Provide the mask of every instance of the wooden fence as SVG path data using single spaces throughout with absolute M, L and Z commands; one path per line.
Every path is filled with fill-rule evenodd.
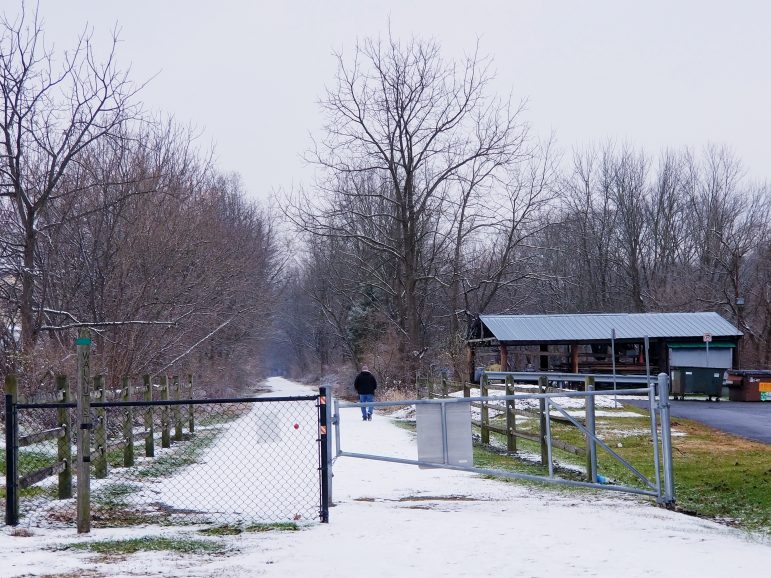
M 19 395 L 17 376 L 5 375 L 6 411 L 6 482 L 7 488 L 6 523 L 12 525 L 19 512 L 19 491 L 28 488 L 46 478 L 58 474 L 57 495 L 59 499 L 73 498 L 73 422 L 71 410 L 75 407 L 67 376 L 59 375 L 55 377 L 56 393 L 25 398 Z M 187 375 L 187 384 L 181 384 L 178 376 L 159 376 L 157 386 L 148 374 L 143 376 L 140 387 L 136 387 L 129 376 L 122 378 L 120 390 L 107 391 L 103 374 L 90 378 L 94 386 L 88 400 L 98 402 L 93 409 L 96 418 L 93 428 L 94 451 L 89 451 L 86 464 L 93 463 L 93 477 L 107 478 L 109 464 L 108 453 L 122 448 L 122 465 L 129 468 L 135 464 L 135 441 L 144 440 L 145 457 L 154 457 L 156 440 L 154 412 L 161 411 L 161 424 L 160 441 L 163 448 L 171 448 L 171 442 L 183 440 L 183 426 L 187 425 L 188 432 L 192 434 L 195 430 L 194 404 L 181 406 L 143 407 L 142 431 L 135 431 L 135 407 L 120 407 L 119 428 L 109 428 L 107 409 L 99 404 L 114 401 L 130 402 L 141 396 L 144 402 L 193 399 L 193 375 Z M 16 418 L 18 404 L 31 404 L 56 412 L 56 427 L 18 435 L 18 423 L 12 423 Z M 18 449 L 57 439 L 57 456 L 54 462 L 19 476 L 18 463 Z M 92 475 L 88 466 L 84 471 L 87 476 Z M 110 432 L 120 432 L 117 436 Z

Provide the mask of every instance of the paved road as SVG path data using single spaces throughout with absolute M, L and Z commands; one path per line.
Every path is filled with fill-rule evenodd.
M 680 401 L 670 400 L 671 415 L 700 422 L 715 428 L 750 439 L 771 444 L 771 402 L 735 402 L 727 401 L 713 402 L 698 400 L 690 400 Z M 630 403 L 639 407 L 648 408 L 647 401 L 625 400 L 624 403 Z

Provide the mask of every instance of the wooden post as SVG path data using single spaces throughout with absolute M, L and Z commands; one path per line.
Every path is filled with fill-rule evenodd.
M 430 377 L 427 380 L 427 395 L 428 399 L 433 399 L 434 397 L 434 388 L 433 379 L 434 378 Z
M 155 457 L 154 444 L 154 419 L 152 406 L 146 406 L 144 417 L 145 439 L 145 457 Z M 149 375 L 143 375 L 144 391 L 144 400 L 147 402 L 152 402 L 153 398 L 153 390 L 152 381 Z
M 106 408 L 100 406 L 96 412 L 96 418 L 95 443 L 97 451 L 97 456 L 94 465 L 94 473 L 96 478 L 102 479 L 107 477 L 107 439 Z M 104 384 L 104 378 L 101 374 L 94 377 L 94 388 L 97 393 L 100 402 L 106 402 L 106 392 Z
M 587 452 L 586 450 L 587 459 L 587 480 L 591 482 L 597 482 L 596 441 L 587 434 L 586 438 Z M 587 429 L 591 434 L 595 434 L 595 395 L 590 395 L 585 397 L 585 424 Z M 585 391 L 588 392 L 594 391 L 595 387 L 595 376 L 587 376 L 585 379 Z
M 463 397 L 467 397 L 466 398 L 470 397 L 470 383 L 465 381 L 464 380 L 463 387 Z
M 445 377 L 442 377 L 442 397 L 444 398 L 448 398 L 449 396 L 449 390 L 447 380 Z
M 578 352 L 579 354 L 578 348 L 579 348 L 578 344 L 571 344 L 570 348 L 571 356 L 571 371 L 576 374 L 578 373 L 579 365 L 579 359 Z
M 133 426 L 133 408 L 129 406 L 125 408 L 123 431 L 123 436 L 125 445 L 123 455 L 123 463 L 124 467 L 130 467 L 134 465 L 134 449 Z M 122 379 L 122 400 L 126 402 L 132 401 L 132 389 L 131 378 L 127 376 Z
M 506 419 L 507 441 L 507 451 L 512 452 L 516 452 L 516 408 L 514 400 L 506 400 Z M 506 384 L 505 395 L 509 396 L 514 394 L 513 379 L 511 376 L 507 376 L 505 384 Z
M 170 448 L 171 444 L 170 425 L 170 409 L 168 405 L 164 405 L 161 409 L 161 426 L 162 430 L 161 435 L 161 442 L 162 448 Z M 167 375 L 160 376 L 161 398 L 162 401 L 169 401 L 169 385 Z
M 195 432 L 194 413 L 194 405 L 190 404 L 188 407 L 189 417 L 189 431 L 191 434 Z M 193 399 L 193 391 L 194 383 L 192 374 L 188 375 L 189 390 L 188 399 Z
M 19 513 L 19 485 L 18 462 L 18 424 L 16 420 L 15 406 L 18 400 L 18 384 L 16 375 L 5 375 L 5 396 L 6 422 L 5 426 L 6 440 L 6 502 L 5 521 L 6 525 L 14 526 L 18 525 Z
M 174 424 L 175 429 L 174 434 L 174 441 L 183 441 L 182 420 L 182 407 L 178 405 L 173 406 Z M 179 376 L 175 375 L 173 377 L 173 395 L 175 401 L 181 401 L 181 393 Z
M 508 371 L 508 351 L 506 345 L 499 345 L 500 353 L 500 365 L 501 371 L 505 372 Z
M 541 456 L 541 465 L 548 465 L 549 461 L 548 456 L 548 449 L 546 435 L 546 400 L 542 398 L 539 399 L 540 413 L 540 424 L 539 433 Z M 545 376 L 539 376 L 539 393 L 545 393 L 548 386 L 548 378 Z
M 490 440 L 489 419 L 489 408 L 487 402 L 483 401 L 481 408 L 481 427 L 480 425 L 481 441 L 484 444 L 489 444 Z M 486 397 L 488 393 L 487 375 L 483 375 L 480 380 L 480 393 L 481 397 Z
M 475 351 L 472 346 L 468 345 L 466 346 L 467 354 L 467 380 L 473 382 L 475 379 Z
M 58 424 L 65 429 L 64 435 L 58 439 L 58 452 L 57 459 L 65 464 L 64 470 L 58 474 L 58 499 L 68 499 L 72 497 L 72 429 L 71 425 L 70 412 L 68 408 L 60 408 L 57 410 Z M 70 400 L 70 396 L 68 384 L 68 379 L 66 375 L 57 375 L 56 380 L 60 401 L 67 404 Z
M 548 354 L 549 352 L 549 348 L 548 344 L 541 344 L 540 347 L 539 363 L 539 367 L 541 371 L 549 371 L 549 358 Z
M 81 328 L 76 341 L 77 351 L 77 415 L 78 419 L 77 440 L 78 455 L 77 460 L 77 533 L 90 533 L 91 522 L 90 517 L 90 457 L 91 451 L 90 434 L 93 427 L 90 414 L 90 348 L 91 344 L 90 331 L 86 328 Z

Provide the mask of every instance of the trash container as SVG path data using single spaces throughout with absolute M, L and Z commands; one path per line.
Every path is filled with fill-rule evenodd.
M 675 399 L 685 399 L 685 394 L 700 394 L 707 395 L 710 400 L 714 396 L 718 402 L 722 392 L 724 369 L 720 368 L 688 367 L 677 367 L 671 369 L 671 392 Z
M 729 401 L 744 401 L 748 402 L 765 401 L 771 401 L 771 370 L 730 370 L 728 375 L 729 387 Z

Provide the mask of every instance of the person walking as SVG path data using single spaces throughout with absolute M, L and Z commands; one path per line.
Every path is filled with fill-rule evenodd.
M 370 403 L 375 401 L 375 391 L 377 387 L 377 382 L 375 378 L 370 372 L 367 366 L 363 365 L 360 372 L 357 376 L 354 382 L 354 387 L 358 394 L 360 403 Z M 373 409 L 372 405 L 361 405 L 362 419 L 365 421 L 371 421 L 372 417 Z

